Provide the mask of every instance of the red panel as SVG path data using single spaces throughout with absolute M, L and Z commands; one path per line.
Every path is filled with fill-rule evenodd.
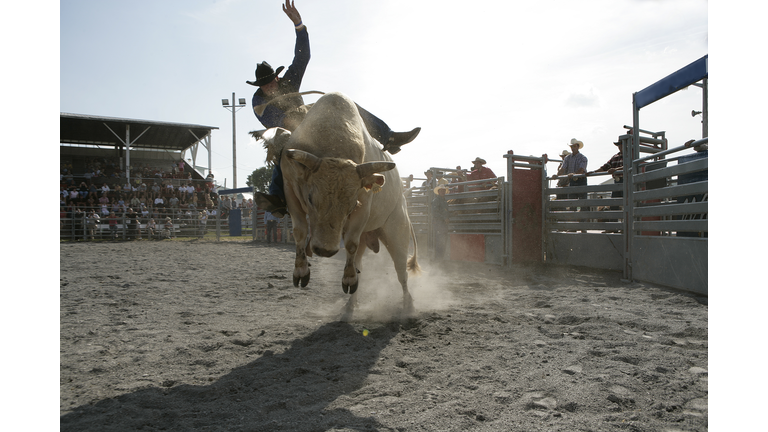
M 512 169 L 512 216 L 514 220 L 512 227 L 512 262 L 541 262 L 542 252 L 542 201 L 542 187 L 541 171 L 535 170 Z
M 485 236 L 482 234 L 460 234 L 452 233 L 450 236 L 450 259 L 454 261 L 485 262 Z

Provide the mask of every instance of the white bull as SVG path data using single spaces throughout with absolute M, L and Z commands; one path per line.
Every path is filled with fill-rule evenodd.
M 358 275 L 366 246 L 378 253 L 380 241 L 384 244 L 392 258 L 397 275 L 403 291 L 403 309 L 408 316 L 414 313 L 413 302 L 407 286 L 408 271 L 418 271 L 416 239 L 407 213 L 402 184 L 394 162 L 377 141 L 370 136 L 353 101 L 341 93 L 327 93 L 316 102 L 293 133 L 282 130 L 271 139 L 280 143 L 266 143 L 283 149 L 281 163 L 287 207 L 293 222 L 293 232 L 296 244 L 296 255 L 293 281 L 295 286 L 309 284 L 310 272 L 307 257 L 313 254 L 329 258 L 337 253 L 342 239 L 347 256 L 342 281 L 342 290 L 351 295 L 346 307 L 346 319 L 350 317 L 357 301 Z M 408 252 L 411 239 L 414 243 L 414 254 L 409 259 Z

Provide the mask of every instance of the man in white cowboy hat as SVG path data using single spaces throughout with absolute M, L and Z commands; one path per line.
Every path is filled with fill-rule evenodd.
M 587 177 L 573 178 L 574 175 L 583 174 L 587 174 L 587 166 L 588 162 L 587 157 L 579 152 L 584 146 L 582 141 L 573 138 L 570 142 L 570 147 L 572 151 L 572 154 L 565 156 L 562 165 L 558 171 L 557 175 L 569 175 L 569 182 L 568 186 L 587 186 Z M 580 193 L 578 194 L 569 194 L 568 199 L 584 199 L 588 195 L 585 193 Z
M 444 259 L 446 242 L 448 234 L 448 225 L 450 217 L 450 213 L 446 195 L 449 191 L 447 184 L 442 184 L 434 188 L 434 192 L 437 196 L 432 200 L 431 210 L 434 239 L 434 257 L 437 261 Z
M 292 1 L 286 0 L 282 9 L 295 26 L 296 38 L 293 61 L 282 78 L 278 76 L 285 66 L 280 66 L 275 71 L 267 61 L 258 64 L 255 73 L 256 79 L 247 83 L 260 88 L 253 94 L 252 103 L 254 113 L 265 128 L 281 127 L 292 131 L 301 121 L 307 109 L 300 95 L 284 96 L 293 93 L 298 93 L 310 58 L 310 49 L 308 32 L 299 12 Z M 407 132 L 393 132 L 385 122 L 365 110 L 358 105 L 357 108 L 370 135 L 383 145 L 383 150 L 394 154 L 400 151 L 400 147 L 414 140 L 420 131 L 419 127 Z M 277 160 L 269 189 L 269 194 L 257 193 L 254 199 L 260 207 L 273 213 L 280 218 L 286 212 L 281 169 Z M 273 101 L 260 115 L 255 108 Z
M 472 161 L 473 167 L 472 171 L 467 175 L 467 181 L 479 180 L 488 179 L 494 179 L 497 177 L 492 170 L 488 167 L 484 166 L 487 162 L 483 159 L 477 156 L 476 159 Z M 494 184 L 494 182 L 488 182 L 480 186 L 469 187 L 468 190 L 475 190 L 490 189 Z

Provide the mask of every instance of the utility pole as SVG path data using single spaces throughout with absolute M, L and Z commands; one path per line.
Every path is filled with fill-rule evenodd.
M 233 160 L 233 188 L 237 188 L 236 147 L 236 117 L 235 115 L 236 111 L 245 106 L 246 106 L 246 98 L 241 98 L 236 102 L 235 94 L 233 91 L 232 96 L 231 105 L 229 99 L 222 99 L 222 106 L 232 112 L 232 130 L 233 150 L 232 154 Z

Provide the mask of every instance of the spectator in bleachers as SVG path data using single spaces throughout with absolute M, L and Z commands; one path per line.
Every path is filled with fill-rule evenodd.
M 88 192 L 88 187 L 85 182 L 81 182 L 78 188 L 78 200 L 81 201 L 85 201 L 88 195 L 89 191 Z
M 179 209 L 179 200 L 175 194 L 171 196 L 171 197 L 168 201 L 169 208 L 173 211 L 178 211 Z
M 131 193 L 130 198 L 129 204 L 132 208 L 139 209 L 141 205 L 141 202 L 139 198 L 136 193 Z
M 165 207 L 165 202 L 162 196 L 161 195 L 157 195 L 155 199 L 153 200 L 153 204 L 155 208 L 161 209 Z
M 150 216 L 150 212 L 147 206 L 145 206 L 142 202 L 139 207 L 141 215 L 142 220 L 146 220 L 151 219 Z
M 116 198 L 112 198 L 110 202 L 110 211 L 116 214 L 122 213 L 118 203 Z
M 102 185 L 101 189 L 104 194 L 106 194 L 110 192 L 110 189 L 106 182 L 105 181 Z
M 95 195 L 89 193 L 85 203 L 87 208 L 91 210 L 93 210 L 97 208 L 98 204 L 98 200 L 97 200 Z

